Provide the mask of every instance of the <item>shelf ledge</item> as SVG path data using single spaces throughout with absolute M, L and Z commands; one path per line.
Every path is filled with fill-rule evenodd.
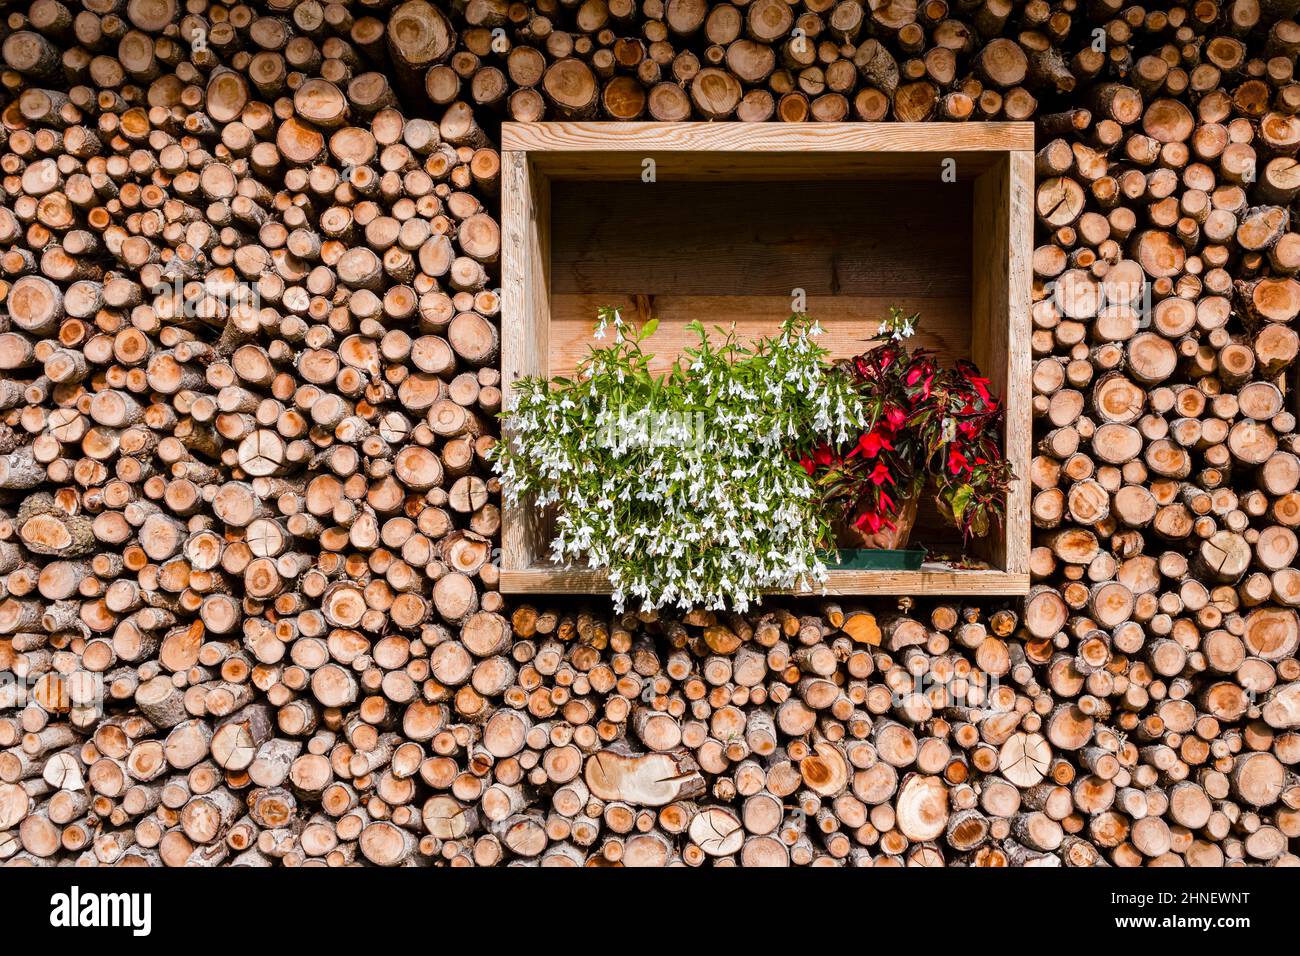
M 940 596 L 1011 596 L 1028 594 L 1030 586 L 1030 575 L 991 569 L 961 569 L 946 563 L 926 562 L 919 571 L 869 571 L 831 570 L 824 594 L 838 596 L 885 595 Z M 552 565 L 540 565 L 520 570 L 503 570 L 500 575 L 500 590 L 505 593 L 568 594 L 608 594 L 611 590 L 606 572 L 574 568 L 562 568 Z M 820 588 L 804 591 L 772 591 L 763 593 L 801 597 L 817 597 L 823 594 Z

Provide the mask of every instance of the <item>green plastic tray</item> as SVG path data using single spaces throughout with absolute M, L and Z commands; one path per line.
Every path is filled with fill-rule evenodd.
M 834 553 L 827 553 L 833 559 L 837 553 L 839 560 L 838 564 L 828 562 L 830 567 L 837 570 L 920 570 L 926 554 L 925 548 L 896 550 L 886 549 L 841 549 Z

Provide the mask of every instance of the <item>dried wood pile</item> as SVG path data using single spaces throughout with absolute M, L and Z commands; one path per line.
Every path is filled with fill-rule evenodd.
M 1292 376 L 1300 309 L 1298 0 L 1142 7 L 1109 0 L 499 0 L 211 3 L 201 0 L 36 0 L 7 9 L 0 32 L 0 859 L 8 864 L 319 865 L 1197 865 L 1300 863 L 1300 737 L 1300 452 Z M 496 122 L 503 120 L 1038 120 L 1035 332 L 1034 592 L 1015 606 L 786 604 L 751 615 L 612 616 L 607 608 L 508 606 L 496 588 L 497 488 L 484 464 L 500 403 Z

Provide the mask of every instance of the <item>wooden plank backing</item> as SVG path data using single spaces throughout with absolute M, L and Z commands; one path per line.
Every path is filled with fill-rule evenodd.
M 837 359 L 864 351 L 891 304 L 923 313 L 918 344 L 937 349 L 946 360 L 970 354 L 972 187 L 966 183 L 923 186 L 854 182 L 828 187 L 815 183 L 635 183 L 555 183 L 552 188 L 551 307 L 550 374 L 567 374 L 587 352 L 598 306 L 620 306 L 630 318 L 659 317 L 661 326 L 649 345 L 662 371 L 682 346 L 696 342 L 684 326 L 697 319 L 709 327 L 735 324 L 742 338 L 770 335 L 795 308 L 795 290 L 802 290 L 803 308 L 828 331 L 822 342 Z
M 727 329 L 733 321 L 739 338 L 748 341 L 773 334 L 790 312 L 790 296 L 636 296 L 613 291 L 586 295 L 553 295 L 549 343 L 549 364 L 552 375 L 570 375 L 592 347 L 603 344 L 593 336 L 597 308 L 606 305 L 621 308 L 624 316 L 639 323 L 653 315 L 661 320 L 655 335 L 644 343 L 645 350 L 655 355 L 650 367 L 658 373 L 666 370 L 684 345 L 696 346 L 697 338 L 684 327 L 695 317 L 706 323 L 715 342 L 723 336 L 712 331 L 715 324 Z M 811 296 L 807 303 L 808 314 L 817 320 L 824 332 L 817 342 L 830 351 L 832 359 L 848 358 L 867 349 L 890 304 L 922 312 L 923 324 L 912 344 L 935 350 L 941 360 L 948 362 L 971 355 L 970 302 L 966 296 L 940 297 L 876 296 Z
M 797 287 L 812 295 L 965 295 L 970 290 L 973 183 L 930 184 L 862 182 L 702 183 L 684 182 L 555 183 L 552 188 L 552 292 L 557 294 L 607 291 L 701 296 L 788 295 Z

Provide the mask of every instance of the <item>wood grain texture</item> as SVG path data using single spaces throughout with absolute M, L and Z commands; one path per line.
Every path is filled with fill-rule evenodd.
M 550 375 L 547 362 L 549 335 L 549 183 L 531 171 L 527 154 L 510 150 L 502 155 L 504 183 L 502 191 L 502 368 L 501 389 L 504 408 L 512 402 L 512 384 L 520 378 Z M 505 569 L 529 567 L 541 554 L 536 519 L 529 508 L 502 503 L 502 564 Z
M 694 318 L 725 329 L 734 322 L 743 339 L 771 334 L 794 307 L 792 292 L 802 289 L 807 309 L 827 330 L 822 343 L 839 359 L 862 351 L 891 304 L 923 313 L 919 345 L 937 349 L 947 360 L 969 354 L 972 183 L 942 186 L 887 183 L 847 183 L 830 190 L 816 183 L 553 183 L 550 374 L 567 374 L 588 351 L 596 309 L 603 304 L 630 307 L 629 317 L 654 314 L 661 322 L 651 345 L 661 371 L 693 336 L 683 329 Z
M 916 571 L 830 571 L 824 594 L 840 596 L 899 595 L 1007 596 L 1028 594 L 1030 582 L 1028 573 L 1017 574 L 987 569 L 959 569 L 947 564 L 933 562 Z M 523 570 L 503 570 L 501 577 L 501 590 L 513 593 L 555 594 L 609 594 L 611 589 L 605 572 L 579 569 L 565 569 L 542 565 Z M 805 591 L 769 591 L 772 595 L 793 594 L 811 597 L 824 593 L 820 587 Z
M 777 181 L 801 177 L 846 180 L 939 180 L 945 159 L 958 158 L 957 173 L 960 178 L 973 178 L 995 163 L 1001 151 L 1032 148 L 1033 124 L 1017 123 L 965 124 L 945 129 L 929 124 L 784 123 L 780 124 L 644 123 L 504 123 L 502 135 L 505 148 L 528 151 L 538 170 L 553 178 L 583 181 L 640 179 L 650 160 L 658 180 L 722 181 L 739 179 Z
M 532 123 L 502 123 L 501 149 L 534 152 L 666 151 L 675 152 L 767 152 L 932 153 L 1031 150 L 1034 144 L 1033 123 L 970 123 L 955 125 L 920 123 L 794 123 L 768 124 L 564 122 Z
M 1032 229 L 1032 152 L 1016 151 L 976 181 L 972 309 L 972 359 L 998 387 L 1005 403 L 1004 450 L 1018 478 L 1010 492 L 1003 533 L 976 542 L 982 557 L 1009 571 L 1027 574 L 1030 526 L 1027 478 L 1031 452 L 1032 418 L 1030 399 L 1030 304 Z
M 640 320 L 642 316 L 659 317 L 660 325 L 645 347 L 655 355 L 650 367 L 657 371 L 667 370 L 682 347 L 697 341 L 684 325 L 701 316 L 711 330 L 728 329 L 734 324 L 738 337 L 746 341 L 773 334 L 790 311 L 790 295 L 694 296 L 661 295 L 637 296 L 620 290 L 580 295 L 553 295 L 549 342 L 549 365 L 552 375 L 568 375 L 595 345 L 602 344 L 593 337 L 595 309 L 603 304 L 622 308 L 626 317 Z M 924 324 L 915 337 L 916 345 L 934 350 L 945 362 L 970 355 L 971 343 L 970 302 L 965 296 L 809 296 L 807 313 L 817 319 L 824 333 L 817 341 L 837 360 L 861 353 L 873 339 L 882 318 L 891 304 L 922 313 Z M 712 331 L 712 338 L 721 339 L 722 331 Z
M 1006 552 L 1002 566 L 1009 574 L 1028 575 L 1031 544 L 1030 497 L 1029 471 L 1032 451 L 1031 338 L 1032 332 L 1031 313 L 1033 226 L 1033 153 L 1017 149 L 1009 155 L 1009 193 L 1007 254 L 1008 258 L 1007 321 L 1007 375 L 1004 393 L 1007 422 L 1005 452 L 1017 477 L 1009 496 L 1005 522 Z
M 618 291 L 648 295 L 730 296 L 734 295 L 789 295 L 797 287 L 810 296 L 964 296 L 970 288 L 974 182 L 942 183 L 937 171 L 931 183 L 847 182 L 828 186 L 814 175 L 789 182 L 751 183 L 722 178 L 714 182 L 555 182 L 552 187 L 552 294 Z

